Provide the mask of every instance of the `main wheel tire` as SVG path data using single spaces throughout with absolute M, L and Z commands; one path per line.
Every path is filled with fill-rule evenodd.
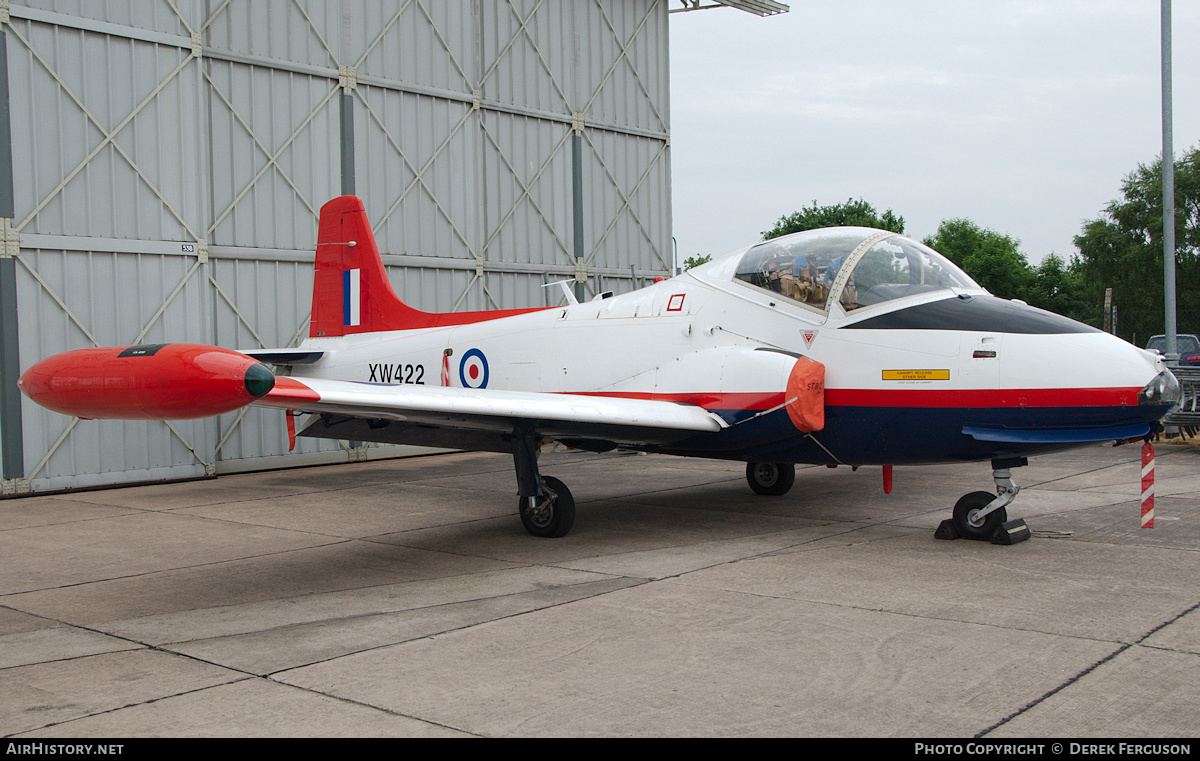
M 780 496 L 787 493 L 793 485 L 795 480 L 795 466 L 791 463 L 748 462 L 746 472 L 747 480 L 752 490 L 761 495 Z
M 976 516 L 996 498 L 995 494 L 980 491 L 967 494 L 958 500 L 953 510 L 953 523 L 958 533 L 962 538 L 985 541 L 990 540 L 998 527 L 1007 520 L 1006 509 L 1000 508 L 980 518 Z
M 528 498 L 520 497 L 518 507 L 520 518 L 527 532 L 534 536 L 553 538 L 565 536 L 572 528 L 575 516 L 575 505 L 572 494 L 562 482 L 555 478 L 546 476 L 541 478 L 543 496 L 536 499 L 536 506 L 530 507 Z

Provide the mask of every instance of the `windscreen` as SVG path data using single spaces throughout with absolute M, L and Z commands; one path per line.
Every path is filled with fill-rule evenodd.
M 910 239 L 897 236 L 888 238 L 877 243 L 858 259 L 848 283 L 842 294 L 841 303 L 847 311 L 923 293 L 952 288 L 974 289 L 979 287 L 969 276 L 948 260 L 931 249 Z

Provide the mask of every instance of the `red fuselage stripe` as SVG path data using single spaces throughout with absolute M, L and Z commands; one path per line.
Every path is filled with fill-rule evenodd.
M 1133 388 L 1007 389 L 973 390 L 929 389 L 843 389 L 825 388 L 825 405 L 834 407 L 974 408 L 1039 407 L 1097 407 L 1136 406 L 1139 389 Z M 571 392 L 583 395 L 664 401 L 691 404 L 710 409 L 743 410 L 766 410 L 783 404 L 786 400 L 783 392 L 739 393 L 702 393 L 661 394 L 646 392 Z
M 1063 388 L 1059 389 L 991 389 L 965 390 L 933 389 L 826 389 L 826 404 L 832 406 L 952 408 L 1060 407 L 1108 407 L 1137 405 L 1139 388 Z
M 665 394 L 646 392 L 564 392 L 577 395 L 662 401 L 689 404 L 709 409 L 763 410 L 782 405 L 786 399 L 782 392 L 740 393 L 704 392 Z

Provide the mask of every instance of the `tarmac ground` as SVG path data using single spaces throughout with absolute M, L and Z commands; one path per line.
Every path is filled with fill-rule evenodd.
M 759 497 L 747 488 L 743 464 L 630 454 L 543 453 L 540 470 L 566 482 L 578 504 L 574 530 L 563 539 L 527 536 L 517 517 L 512 458 L 494 454 L 454 454 L 224 476 L 212 480 L 33 496 L 0 501 L 0 737 L 608 736 L 1013 737 L 1192 738 L 1200 729 L 1200 448 L 1158 446 L 1155 528 L 1140 528 L 1140 446 L 1097 446 L 1036 458 L 1012 475 L 1023 488 L 1008 516 L 1026 519 L 1034 538 L 1011 546 L 933 537 L 961 494 L 994 488 L 988 463 L 896 468 L 893 494 L 883 494 L 879 468 L 799 467 L 795 488 L 785 497 Z

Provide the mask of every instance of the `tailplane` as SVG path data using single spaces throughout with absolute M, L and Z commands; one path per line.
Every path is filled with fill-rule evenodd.
M 404 330 L 466 324 L 505 317 L 537 310 L 527 309 L 448 313 L 423 312 L 407 305 L 397 296 L 388 278 L 362 201 L 354 196 L 341 196 L 326 203 L 321 209 L 316 250 L 310 337 L 327 337 L 379 331 Z

